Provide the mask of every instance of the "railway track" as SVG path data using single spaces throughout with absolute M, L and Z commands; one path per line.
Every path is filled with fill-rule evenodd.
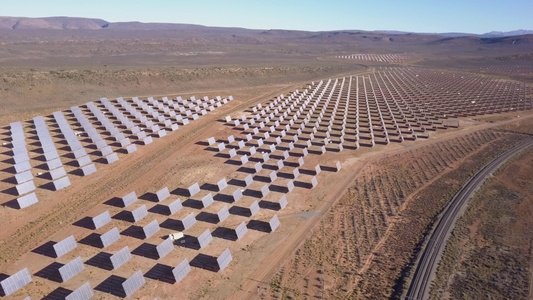
M 445 247 L 446 242 L 454 227 L 457 220 L 464 210 L 468 201 L 481 186 L 490 175 L 509 159 L 529 147 L 533 146 L 533 139 L 529 139 L 515 147 L 502 154 L 479 170 L 461 189 L 454 197 L 444 210 L 442 215 L 424 250 L 417 266 L 412 280 L 407 293 L 404 299 L 412 300 L 419 299 L 428 299 L 430 287 L 435 275 L 436 269 Z

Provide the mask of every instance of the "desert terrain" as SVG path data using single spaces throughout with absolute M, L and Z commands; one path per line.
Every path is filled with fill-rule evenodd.
M 61 19 L 32 21 L 2 18 L 0 33 L 0 134 L 3 144 L 0 153 L 0 281 L 27 267 L 32 280 L 10 295 L 0 290 L 0 299 L 63 299 L 88 281 L 96 299 L 119 299 L 128 296 L 122 284 L 139 270 L 145 283 L 129 297 L 133 299 L 395 299 L 404 297 L 420 252 L 441 211 L 464 183 L 489 161 L 533 135 L 533 35 L 495 38 L 466 37 L 354 31 L 316 32 L 137 24 L 107 24 L 100 20 Z M 533 267 L 531 227 L 531 151 L 525 152 L 502 168 L 472 201 L 455 230 L 443 256 L 432 292 L 434 299 L 489 298 L 529 299 L 532 295 Z M 12 137 L 12 123 L 21 122 L 37 203 L 21 209 L 17 203 L 19 182 Z M 43 146 L 46 133 L 50 135 L 70 185 L 56 191 L 52 171 Z M 86 176 L 58 115 L 74 133 L 96 171 Z M 171 252 L 161 257 L 156 250 L 171 233 L 183 232 L 186 237 L 174 242 Z M 80 257 L 83 270 L 64 281 L 58 269 Z M 53 246 L 73 235 L 77 247 L 58 257 Z M 121 237 L 109 245 L 101 245 L 100 237 L 116 227 Z M 186 260 L 191 268 L 178 283 L 172 271 Z M 107 211 L 111 220 L 96 229 L 91 219 Z M 126 248 L 129 257 L 117 268 L 112 257 Z M 221 269 L 218 259 L 228 248 L 232 260 Z M 93 130 L 107 143 L 104 151 L 88 133 Z M 136 202 L 126 206 L 121 198 L 135 191 Z M 157 222 L 157 231 L 148 237 L 144 229 Z M 46 130 L 36 129 L 37 117 L 42 115 Z M 139 209 L 147 214 L 139 220 L 131 213 Z M 235 231 L 242 223 L 247 230 L 242 237 Z M 186 219 L 193 213 L 196 222 L 189 228 Z M 146 133 L 150 140 L 138 134 L 134 128 Z M 176 211 L 170 210 L 177 202 L 182 206 Z M 209 230 L 206 245 L 201 238 Z M 280 227 L 271 227 L 277 218 Z M 122 134 L 120 141 L 112 129 Z

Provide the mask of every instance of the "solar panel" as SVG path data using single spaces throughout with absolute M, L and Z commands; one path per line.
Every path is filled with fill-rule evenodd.
M 170 193 L 168 187 L 165 187 L 157 192 L 156 195 L 158 199 L 159 202 L 162 201 L 170 196 Z
M 110 259 L 113 266 L 113 269 L 117 269 L 122 265 L 132 258 L 132 256 L 129 250 L 128 246 L 126 246 L 120 250 L 116 253 L 111 256 Z
M 91 163 L 91 159 L 89 155 L 84 156 L 80 157 L 77 159 L 78 165 L 79 166 L 81 167 L 86 165 L 90 163 Z
M 228 185 L 225 178 L 224 178 L 217 182 L 218 191 L 221 191 L 227 187 Z
M 81 257 L 78 257 L 63 266 L 59 268 L 59 272 L 62 279 L 62 283 L 67 281 L 73 277 L 78 274 L 84 269 L 84 265 L 82 260 Z
M 219 152 L 220 151 L 221 151 L 225 149 L 225 144 L 223 143 L 219 143 L 217 147 Z
M 14 160 L 16 164 L 27 161 L 30 159 L 27 152 L 21 152 L 23 153 L 18 153 L 13 156 L 13 160 Z
M 133 211 L 132 210 L 132 214 L 134 221 L 135 222 L 136 222 L 140 220 L 148 215 L 148 212 L 145 205 L 142 205 L 142 206 L 138 208 Z
M 24 269 L 20 271 L 1 281 L 0 285 L 6 297 L 18 290 L 32 281 L 31 275 L 30 274 L 27 268 L 24 268 Z
M 81 286 L 65 297 L 65 300 L 88 300 L 94 296 L 94 291 L 93 291 L 89 282 L 87 282 Z
M 145 238 L 148 238 L 152 236 L 157 232 L 160 230 L 159 224 L 157 220 L 154 220 L 142 228 L 145 235 Z
M 201 200 L 204 207 L 205 208 L 209 206 L 214 202 L 213 197 L 211 193 L 209 193 L 209 194 L 203 197 L 202 200 Z
M 81 168 L 83 175 L 83 176 L 87 176 L 96 172 L 96 168 L 95 164 L 89 164 L 91 165 L 87 165 Z
M 134 292 L 138 290 L 141 286 L 145 284 L 145 280 L 141 271 L 140 270 L 135 273 L 132 276 L 122 283 L 122 286 L 127 297 L 131 296 Z
M 275 171 L 273 171 L 269 174 L 270 182 L 274 182 L 277 178 L 277 175 Z
M 295 187 L 294 182 L 295 181 L 291 180 L 287 183 L 287 188 L 288 192 L 291 192 Z
M 293 171 L 293 173 L 294 179 L 298 178 L 300 175 L 299 169 L 297 168 L 296 167 Z
M 229 217 L 229 211 L 227 207 L 223 207 L 217 214 L 220 223 L 221 222 L 222 222 Z
M 312 188 L 315 188 L 317 185 L 318 184 L 316 176 L 314 176 L 311 180 L 311 184 Z
M 247 187 L 253 183 L 253 178 L 251 174 L 250 174 L 246 176 L 244 180 L 245 182 L 245 186 Z
M 217 258 L 217 262 L 221 271 L 225 269 L 229 264 L 232 260 L 232 257 L 230 253 L 229 248 L 225 249 L 222 254 Z
M 54 186 L 55 190 L 56 191 L 60 190 L 71 185 L 69 178 L 66 176 L 52 182 Z
M 59 168 L 52 170 L 49 173 L 53 181 L 54 180 L 55 180 L 62 177 L 67 175 L 65 170 L 64 167 L 59 167 Z
M 243 155 L 242 157 L 241 155 L 240 161 L 241 159 L 241 164 L 243 165 L 247 163 L 249 160 L 247 156 L 248 155 Z
M 257 162 L 254 166 L 255 171 L 256 173 L 262 170 L 262 164 L 259 162 Z
M 61 160 L 58 158 L 51 160 L 46 162 L 48 170 L 56 169 L 57 168 L 62 166 Z
M 194 183 L 196 184 L 191 185 L 188 189 L 190 196 L 194 196 L 196 194 L 200 191 L 200 187 L 199 187 L 198 183 Z
M 156 250 L 159 258 L 162 258 L 169 254 L 174 248 L 173 241 L 171 238 L 167 238 L 167 239 L 157 246 L 156 245 Z
M 284 195 L 280 198 L 279 202 L 280 208 L 283 209 L 287 206 L 288 202 L 286 196 Z
M 201 249 L 205 248 L 212 240 L 212 238 L 211 231 L 208 229 L 202 233 L 197 239 Z
M 107 164 L 110 164 L 114 162 L 118 161 L 119 158 L 118 157 L 117 153 L 113 153 L 109 155 L 106 158 Z
M 128 194 L 123 197 L 122 196 L 122 200 L 125 208 L 137 201 L 138 199 L 136 194 L 134 190 L 133 192 L 132 192 Z
M 194 213 L 191 213 L 185 217 L 182 221 L 184 229 L 185 230 L 189 229 L 190 228 L 196 223 L 196 219 L 194 215 Z
M 250 210 L 250 212 L 252 216 L 256 214 L 260 209 L 259 205 L 257 201 L 254 201 L 249 208 Z
M 77 244 L 73 234 L 65 239 L 53 245 L 53 247 L 57 257 L 60 257 L 69 252 L 77 247 Z
M 232 195 L 234 200 L 234 202 L 236 202 L 240 200 L 243 196 L 242 190 L 239 188 L 235 190 Z
M 26 182 L 33 179 L 33 177 L 32 172 L 28 170 L 24 172 L 16 174 L 15 177 L 16 182 L 19 184 Z
M 38 201 L 37 197 L 35 193 L 32 193 L 18 198 L 17 201 L 18 204 L 20 209 L 27 207 L 34 204 L 38 202 Z
M 182 209 L 183 207 L 180 199 L 177 199 L 168 205 L 169 210 L 171 215 Z
M 303 157 L 299 157 L 298 160 L 298 164 L 300 167 L 304 165 L 304 161 Z
M 340 171 L 341 169 L 341 165 L 339 161 L 336 163 L 336 167 L 337 171 Z
M 24 171 L 30 170 L 31 169 L 31 165 L 30 165 L 29 161 L 25 161 L 25 162 L 18 163 L 14 165 L 14 166 L 16 173 L 20 173 Z
M 270 192 L 268 185 L 265 184 L 261 189 L 261 191 L 260 191 L 262 195 L 262 197 L 266 197 Z
M 109 213 L 110 212 L 106 211 L 102 213 L 92 218 L 92 219 L 95 229 L 98 229 L 111 222 L 111 218 Z
M 26 194 L 35 190 L 36 188 L 34 184 L 33 180 L 20 184 L 15 186 L 19 196 L 20 195 Z
M 280 223 L 277 215 L 274 215 L 270 221 L 269 220 L 270 229 L 271 227 L 271 232 L 273 232 L 279 227 Z
M 120 235 L 119 231 L 117 227 L 114 227 L 114 228 L 103 234 L 100 237 L 103 247 L 105 248 L 117 241 L 119 238 L 120 240 Z
M 284 163 L 283 160 L 278 160 L 277 165 L 278 170 L 283 168 L 284 167 Z
M 235 232 L 237 236 L 237 239 L 241 240 L 240 239 L 246 234 L 248 230 L 244 221 L 236 227 Z
M 59 158 L 59 154 L 58 154 L 56 149 L 54 149 L 52 150 L 44 153 L 44 155 L 46 160 L 49 161 L 53 159 Z
M 152 143 L 153 141 L 152 137 L 150 136 L 146 137 L 143 139 L 144 144 L 147 145 Z

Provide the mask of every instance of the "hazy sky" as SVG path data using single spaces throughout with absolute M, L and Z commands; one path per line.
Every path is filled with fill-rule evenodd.
M 521 29 L 533 29 L 533 0 L 352 0 L 191 0 L 187 1 L 177 0 L 82 0 L 78 1 L 66 0 L 0 0 L 0 15 L 34 17 L 63 16 L 100 18 L 111 22 L 128 21 L 182 23 L 229 27 L 241 27 L 255 29 L 292 29 L 313 31 L 351 29 L 372 30 L 394 30 L 420 32 L 456 32 L 483 33 L 491 31 L 507 31 Z

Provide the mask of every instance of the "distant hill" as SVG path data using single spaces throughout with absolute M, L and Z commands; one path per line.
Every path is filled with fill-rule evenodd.
M 491 44 L 495 45 L 499 44 L 504 45 L 531 44 L 533 44 L 533 34 L 525 34 L 527 35 L 514 36 L 492 37 L 468 36 L 452 37 L 448 37 L 429 42 L 434 45 L 456 45 L 460 46 L 475 45 Z

